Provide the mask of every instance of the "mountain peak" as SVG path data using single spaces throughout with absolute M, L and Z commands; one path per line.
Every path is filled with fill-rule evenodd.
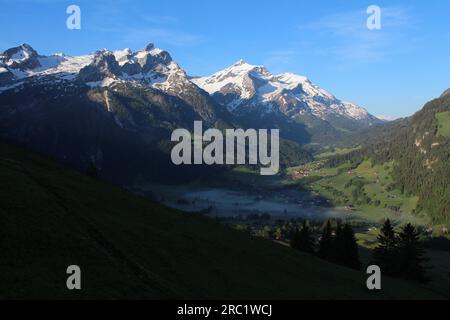
M 38 60 L 39 54 L 29 45 L 25 43 L 18 46 L 5 50 L 1 56 L 0 54 L 0 62 L 14 69 L 26 70 L 35 68 L 41 66 Z
M 233 64 L 233 66 L 237 66 L 244 65 L 244 64 L 251 65 L 244 60 L 244 59 L 239 59 L 238 61 Z
M 25 50 L 31 51 L 35 51 L 33 47 L 30 45 L 26 43 L 23 43 L 19 46 Z
M 12 58 L 13 55 L 17 53 L 21 52 L 28 57 L 29 56 L 36 56 L 38 55 L 36 50 L 34 50 L 32 46 L 26 43 L 24 43 L 20 45 L 19 46 L 10 48 L 3 52 L 3 56 L 7 57 L 8 58 Z
M 97 56 L 107 55 L 111 53 L 111 51 L 110 50 L 106 48 L 104 48 L 97 50 L 95 53 L 96 57 Z
M 120 67 L 115 57 L 114 53 L 107 51 L 102 51 L 101 54 L 96 55 L 93 62 L 87 66 L 82 68 L 79 72 L 78 77 L 79 81 L 84 82 L 93 82 L 100 81 L 106 78 L 116 78 L 122 74 Z
M 224 70 L 223 71 L 231 69 L 235 70 L 248 71 L 255 70 L 253 69 L 260 68 L 264 68 L 263 66 L 259 66 L 255 65 L 249 63 L 243 59 L 240 59 L 232 65 Z
M 150 51 L 154 49 L 155 49 L 155 47 L 153 43 L 150 43 L 146 45 L 143 49 L 143 51 Z

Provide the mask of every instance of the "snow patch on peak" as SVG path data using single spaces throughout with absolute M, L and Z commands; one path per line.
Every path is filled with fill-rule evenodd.
M 87 82 L 86 85 L 90 86 L 91 88 L 102 87 L 107 87 L 114 83 L 117 80 L 109 77 L 107 77 L 100 81 L 91 82 Z
M 127 48 L 120 50 L 113 51 L 113 53 L 117 61 L 120 61 L 122 58 L 127 57 L 127 56 L 132 54 L 133 53 L 131 49 Z
M 149 51 L 149 53 L 153 56 L 155 56 L 160 54 L 165 50 L 163 50 L 159 48 L 155 48 Z
M 342 104 L 344 106 L 346 115 L 350 117 L 351 118 L 358 120 L 363 120 L 369 118 L 369 112 L 365 109 L 350 102 L 343 101 Z
M 216 73 L 210 77 L 202 77 L 193 79 L 192 81 L 208 93 L 213 94 L 217 92 L 221 92 L 225 94 L 233 92 L 238 94 L 240 99 L 249 99 L 253 97 L 256 91 L 257 84 L 255 82 L 259 80 L 263 81 L 267 78 L 272 76 L 268 70 L 264 67 L 250 64 L 241 59 L 229 67 Z M 233 104 L 236 108 L 236 103 Z
M 240 59 L 227 69 L 234 69 L 247 70 L 251 70 L 257 67 L 256 65 L 253 65 L 246 62 L 245 60 L 241 59 Z
M 14 54 L 11 57 L 8 62 L 8 64 L 11 64 L 15 62 L 20 62 L 26 60 L 30 58 L 30 52 L 26 50 L 21 50 L 19 51 L 18 51 Z
M 310 82 L 308 78 L 307 77 L 287 72 L 289 73 L 285 73 L 281 74 L 280 75 L 276 77 L 281 81 L 286 83 L 293 84 L 293 83 L 298 84 L 307 82 L 309 83 Z
M 267 71 L 264 66 L 254 65 L 248 63 L 242 59 L 236 62 L 236 63 L 222 71 L 217 73 L 231 72 L 229 71 L 239 74 L 253 72 L 253 71 L 258 72 L 263 71 Z
M 66 56 L 54 67 L 44 71 L 43 74 L 55 74 L 72 75 L 74 78 L 80 70 L 94 62 L 95 58 L 95 55 L 83 55 L 79 56 Z

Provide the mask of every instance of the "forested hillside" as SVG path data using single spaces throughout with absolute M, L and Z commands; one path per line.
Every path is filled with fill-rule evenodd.
M 368 141 L 364 147 L 347 154 L 334 157 L 328 161 L 329 165 L 334 166 L 345 161 L 350 161 L 357 165 L 367 158 L 372 158 L 374 165 L 394 161 L 393 177 L 396 184 L 391 187 L 399 188 L 403 193 L 419 196 L 419 200 L 417 210 L 426 212 L 435 223 L 450 223 L 450 137 L 448 129 L 450 125 L 450 117 L 448 116 L 450 108 L 450 95 L 448 91 L 439 98 L 427 103 L 423 109 L 410 118 L 388 124 L 384 127 L 378 127 L 366 132 Z

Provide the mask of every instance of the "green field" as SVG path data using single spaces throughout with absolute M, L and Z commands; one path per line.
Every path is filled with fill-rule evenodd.
M 428 224 L 428 219 L 424 213 L 417 215 L 413 214 L 417 204 L 418 198 L 414 196 L 406 196 L 391 186 L 393 182 L 392 175 L 393 163 L 389 163 L 373 166 L 370 161 L 365 161 L 355 169 L 351 169 L 349 164 L 344 164 L 338 167 L 319 167 L 311 171 L 311 177 L 318 177 L 308 186 L 315 192 L 324 197 L 333 201 L 336 206 L 354 206 L 358 213 L 357 218 L 369 221 L 379 222 L 386 218 L 390 218 L 401 223 L 411 222 L 415 224 L 424 225 Z M 361 187 L 361 191 L 357 199 L 352 195 L 359 184 Z M 299 168 L 292 168 L 288 171 L 291 175 Z
M 360 149 L 358 148 L 331 148 L 333 149 L 329 150 L 319 153 L 316 157 L 316 159 L 324 159 L 335 156 L 340 155 L 344 155 L 356 150 Z
M 436 117 L 438 121 L 438 134 L 445 137 L 450 137 L 450 111 L 446 111 L 446 112 L 437 113 L 436 116 Z

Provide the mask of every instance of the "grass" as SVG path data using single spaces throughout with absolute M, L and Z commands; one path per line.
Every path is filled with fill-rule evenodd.
M 93 298 L 114 299 L 162 299 L 175 298 L 198 299 L 301 299 L 345 299 L 442 298 L 443 295 L 416 284 L 387 278 L 383 279 L 383 292 L 369 292 L 365 287 L 366 274 L 337 266 L 262 239 L 255 239 L 244 233 L 233 230 L 210 219 L 165 208 L 146 199 L 100 181 L 93 180 L 79 173 L 40 157 L 0 143 L 0 299 L 52 298 L 61 299 L 89 299 Z M 74 292 L 66 290 L 66 267 L 73 264 L 80 265 L 82 272 L 82 290 Z
M 323 196 L 334 201 L 336 205 L 353 205 L 358 209 L 359 218 L 370 221 L 378 222 L 386 218 L 390 218 L 403 223 L 410 222 L 421 225 L 428 223 L 428 219 L 423 214 L 419 216 L 413 214 L 417 204 L 418 198 L 414 196 L 408 196 L 404 195 L 398 190 L 389 188 L 393 181 L 391 173 L 393 169 L 393 163 L 388 163 L 373 166 L 370 160 L 362 162 L 356 169 L 352 170 L 344 165 L 338 168 L 323 168 L 314 174 L 322 178 L 312 183 L 311 187 L 314 191 Z M 355 187 L 347 185 L 352 181 L 361 181 L 363 185 L 362 193 L 370 199 L 370 203 L 354 199 L 352 193 Z M 398 207 L 400 211 L 393 210 L 394 207 Z
M 357 147 L 353 148 L 334 148 L 330 150 L 322 152 L 316 156 L 316 159 L 324 159 L 339 155 L 344 155 L 356 150 L 357 150 L 361 147 Z
M 450 111 L 446 111 L 446 112 L 437 113 L 436 116 L 436 117 L 438 121 L 438 134 L 445 137 L 450 137 Z

